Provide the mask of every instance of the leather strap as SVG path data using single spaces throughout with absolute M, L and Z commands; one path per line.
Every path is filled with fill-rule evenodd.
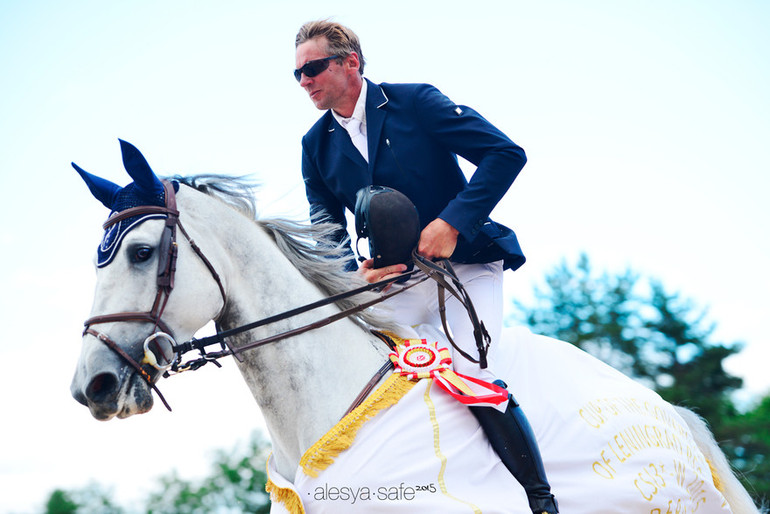
M 248 343 L 237 348 L 231 348 L 230 351 L 235 355 L 251 349 L 294 336 L 325 326 L 339 320 L 350 316 L 386 300 L 400 293 L 425 281 L 428 277 L 426 276 L 412 283 L 380 296 L 370 301 L 362 303 L 328 317 L 306 325 L 265 338 Z M 400 278 L 395 277 L 391 281 Z
M 219 319 L 223 314 L 227 306 L 227 296 L 220 277 L 212 264 L 206 257 L 202 251 L 195 242 L 189 235 L 182 225 L 181 221 L 177 222 L 180 231 L 185 237 L 193 250 L 202 261 L 209 271 L 219 288 L 223 301 L 223 306 L 219 314 L 216 319 Z
M 487 353 L 491 339 L 483 323 L 478 317 L 474 306 L 470 297 L 457 276 L 449 261 L 445 259 L 441 261 L 442 267 L 426 259 L 413 251 L 412 255 L 415 265 L 427 275 L 436 281 L 440 316 L 445 334 L 452 345 L 463 357 L 474 363 L 478 363 L 483 370 L 487 367 Z M 449 291 L 461 304 L 466 309 L 472 324 L 474 337 L 479 354 L 479 359 L 473 358 L 460 348 L 451 337 L 446 318 L 445 291 Z M 448 283 L 447 278 L 453 283 Z
M 114 214 L 105 221 L 102 226 L 104 230 L 121 221 L 135 216 L 151 214 L 160 214 L 165 215 L 170 212 L 167 207 L 159 206 L 139 206 L 137 207 L 129 208 Z M 174 211 L 177 214 L 178 216 L 178 212 Z
M 161 319 L 157 319 L 151 312 L 123 312 L 119 313 L 96 316 L 88 319 L 84 324 L 87 329 L 92 325 L 114 322 L 134 321 L 135 322 L 145 322 L 152 323 L 163 331 L 170 334 L 171 330 Z
M 417 271 L 409 271 L 397 276 L 374 283 L 370 283 L 354 289 L 327 297 L 315 302 L 308 304 L 231 329 L 219 332 L 214 335 L 181 343 L 174 349 L 180 353 L 185 353 L 194 350 L 199 350 L 215 344 L 226 344 L 226 338 L 263 326 L 287 319 L 336 302 L 370 291 L 377 290 L 413 275 Z M 344 312 L 348 316 L 362 310 L 354 307 Z M 377 303 L 387 298 L 381 298 L 372 303 Z M 424 281 L 428 277 L 423 277 L 418 283 Z M 398 288 L 396 294 L 400 291 L 404 288 Z M 388 298 L 394 295 L 389 295 Z
M 389 359 L 373 376 L 354 400 L 343 416 L 343 418 L 355 410 L 372 391 L 379 382 L 393 367 L 393 363 Z
M 147 371 L 110 338 L 104 334 L 87 327 L 83 334 L 88 334 L 93 335 L 121 357 L 125 361 L 135 369 L 145 380 L 148 384 L 157 394 L 166 408 L 170 411 L 172 411 L 171 407 L 153 381 L 153 379 Z

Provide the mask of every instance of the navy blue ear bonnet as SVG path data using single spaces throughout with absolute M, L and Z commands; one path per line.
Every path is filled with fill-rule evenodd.
M 113 224 L 106 229 L 102 240 L 97 251 L 97 267 L 104 267 L 112 261 L 117 252 L 124 237 L 134 228 L 145 221 L 152 219 L 165 219 L 166 215 L 156 213 L 130 217 Z M 127 209 L 140 206 L 148 205 L 165 206 L 165 193 L 162 189 L 159 194 L 152 197 L 142 195 L 137 192 L 137 187 L 133 183 L 120 190 L 110 216 Z
M 134 182 L 122 188 L 109 181 L 88 173 L 74 163 L 72 165 L 85 181 L 94 196 L 111 210 L 110 216 L 130 208 L 149 205 L 165 207 L 166 203 L 165 193 L 162 182 L 157 178 L 139 151 L 130 143 L 120 140 L 124 166 Z M 103 267 L 109 264 L 114 258 L 122 241 L 128 232 L 140 224 L 150 219 L 166 219 L 166 214 L 155 213 L 135 216 L 122 220 L 109 226 L 106 230 L 97 252 L 97 267 Z M 174 183 L 174 188 L 178 191 L 178 183 Z

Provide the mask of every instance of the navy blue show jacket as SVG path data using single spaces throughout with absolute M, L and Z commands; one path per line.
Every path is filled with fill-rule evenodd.
M 302 138 L 302 171 L 312 218 L 324 211 L 331 220 L 346 227 L 345 208 L 354 211 L 357 190 L 372 184 L 391 187 L 405 194 L 417 207 L 422 228 L 435 219 L 440 217 L 459 231 L 458 244 L 450 260 L 465 263 L 482 263 L 503 260 L 505 269 L 518 269 L 525 259 L 514 231 L 489 219 L 490 213 L 507 191 L 526 162 L 524 151 L 473 109 L 455 104 L 433 86 L 426 84 L 375 84 L 367 80 L 366 116 L 369 162 L 355 148 L 346 130 L 327 111 Z M 467 181 L 457 160 L 458 154 L 478 167 Z M 339 230 L 338 239 L 342 242 L 347 234 L 345 230 Z

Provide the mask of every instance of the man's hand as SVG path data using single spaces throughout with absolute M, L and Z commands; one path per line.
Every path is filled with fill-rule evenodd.
M 442 219 L 437 218 L 426 226 L 421 233 L 418 249 L 418 253 L 424 257 L 431 259 L 449 258 L 456 248 L 459 231 Z
M 373 267 L 373 259 L 366 259 L 361 265 L 358 271 L 368 283 L 373 283 L 397 275 L 406 271 L 408 267 L 404 264 L 397 264 L 375 269 Z

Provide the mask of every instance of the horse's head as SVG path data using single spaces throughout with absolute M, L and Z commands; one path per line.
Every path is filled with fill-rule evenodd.
M 186 340 L 223 308 L 218 285 L 223 297 L 224 290 L 218 280 L 201 280 L 200 274 L 212 270 L 209 261 L 195 258 L 190 244 L 177 243 L 177 228 L 181 228 L 176 202 L 176 184 L 159 180 L 139 151 L 128 143 L 120 141 L 125 169 L 134 181 L 124 188 L 90 174 L 73 164 L 95 197 L 111 210 L 96 257 L 97 281 L 91 316 L 86 322 L 82 350 L 71 388 L 74 398 L 88 407 L 95 418 L 102 420 L 147 412 L 153 405 L 152 388 L 174 356 L 172 349 L 175 339 Z

